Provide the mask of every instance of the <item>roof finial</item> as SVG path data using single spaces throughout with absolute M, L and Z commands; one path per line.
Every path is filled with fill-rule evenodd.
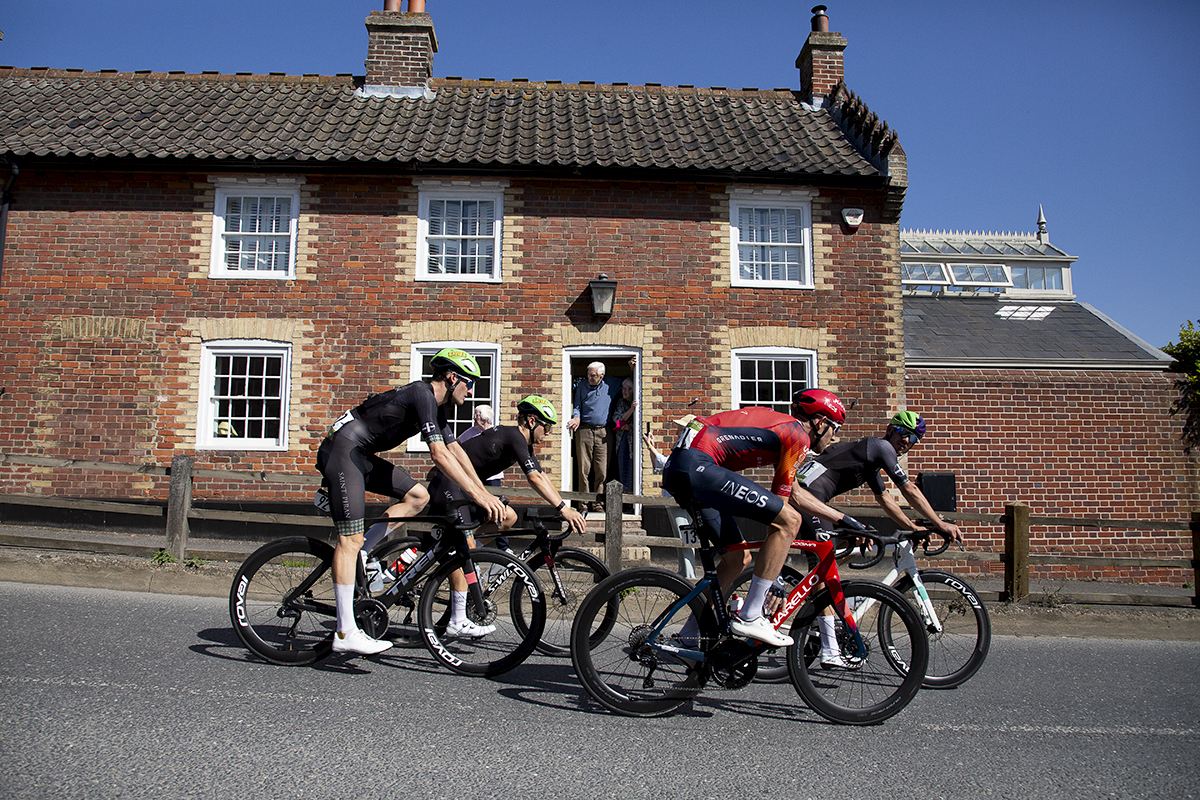
M 1038 227 L 1037 239 L 1040 244 L 1048 244 L 1048 239 L 1047 226 L 1043 208 L 1041 204 L 1039 204 L 1039 215 L 1037 223 Z

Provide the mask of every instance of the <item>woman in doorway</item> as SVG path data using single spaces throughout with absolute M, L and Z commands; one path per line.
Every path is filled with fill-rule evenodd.
M 634 492 L 634 472 L 633 465 L 634 449 L 637 445 L 637 437 L 634 429 L 637 403 L 635 395 L 635 387 L 632 377 L 624 378 L 619 397 L 614 401 L 611 414 L 615 437 L 615 450 L 617 470 L 617 477 L 627 492 Z

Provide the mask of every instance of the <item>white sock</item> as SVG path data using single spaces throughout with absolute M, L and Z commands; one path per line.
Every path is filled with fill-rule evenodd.
M 451 617 L 450 622 L 455 623 L 462 622 L 465 618 L 466 614 L 465 610 L 467 593 L 451 590 Z
M 334 584 L 334 590 L 337 613 L 337 628 L 340 633 L 349 634 L 359 630 L 354 615 L 353 605 L 355 588 L 353 584 L 348 585 Z
M 750 622 L 762 615 L 762 609 L 767 591 L 775 579 L 768 580 L 754 575 L 752 579 L 741 609 L 738 613 L 738 617 L 745 622 Z
M 822 643 L 822 655 L 829 654 L 840 654 L 840 647 L 837 642 L 835 628 L 836 618 L 833 616 L 819 616 L 818 621 Z
M 364 536 L 364 540 L 363 551 L 368 553 L 386 537 L 388 532 L 388 524 L 384 522 L 379 522 L 374 524 L 371 528 L 367 530 Z

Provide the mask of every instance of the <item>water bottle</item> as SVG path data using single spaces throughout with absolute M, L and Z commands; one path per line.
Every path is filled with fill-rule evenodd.
M 742 607 L 743 601 L 741 597 L 735 593 L 729 598 L 728 609 L 731 616 L 736 616 Z
M 406 568 L 416 561 L 419 555 L 417 548 L 413 547 L 402 552 L 398 558 L 394 560 L 382 574 L 382 580 L 385 584 L 395 581 Z
M 781 574 L 774 581 L 767 591 L 763 606 L 763 614 L 769 618 L 774 616 L 781 606 L 787 594 L 787 586 Z

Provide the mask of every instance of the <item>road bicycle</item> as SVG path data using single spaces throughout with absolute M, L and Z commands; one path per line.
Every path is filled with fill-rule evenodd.
M 551 532 L 547 525 L 563 519 L 555 509 L 526 508 L 524 513 L 530 527 L 506 531 L 505 535 L 511 539 L 532 535 L 533 539 L 517 557 L 533 570 L 546 594 L 546 623 L 536 649 L 547 655 L 569 655 L 571 627 L 580 603 L 592 588 L 611 574 L 605 562 L 586 550 L 562 546 L 562 541 L 570 535 L 570 530 Z M 604 626 L 611 623 L 611 614 L 598 620 L 599 629 L 592 634 L 599 636 Z
M 572 660 L 578 678 L 591 697 L 611 711 L 628 716 L 660 716 L 680 707 L 710 683 L 726 689 L 740 689 L 754 680 L 761 654 L 775 650 L 766 644 L 733 636 L 729 633 L 730 613 L 716 577 L 714 536 L 695 509 L 688 509 L 692 527 L 699 535 L 704 575 L 694 586 L 674 572 L 651 567 L 625 570 L 604 580 L 584 599 L 572 628 Z M 879 723 L 903 709 L 917 693 L 928 661 L 928 646 L 923 625 L 915 610 L 899 592 L 875 581 L 840 580 L 834 555 L 834 542 L 795 541 L 792 547 L 816 554 L 817 566 L 786 595 L 772 622 L 792 621 L 789 633 L 796 643 L 786 649 L 790 678 L 798 693 L 816 713 L 833 722 L 860 725 Z M 819 639 L 817 613 L 829 605 L 837 611 L 841 651 L 849 666 L 824 670 L 811 645 Z M 690 615 L 700 623 L 697 637 L 680 636 Z M 872 601 L 872 611 L 856 621 L 850 611 Z M 615 617 L 597 638 L 598 618 L 611 614 Z M 862 535 L 849 530 L 836 532 L 840 537 Z M 758 548 L 762 543 L 742 543 L 740 549 Z
M 847 565 L 855 569 L 865 569 L 875 566 L 884 556 L 886 547 L 892 547 L 894 566 L 880 582 L 905 594 L 921 616 L 929 638 L 929 660 L 923 684 L 927 688 L 951 688 L 961 685 L 979 670 L 987 656 L 991 635 L 990 620 L 986 608 L 976 592 L 966 581 L 948 572 L 932 569 L 918 569 L 915 559 L 915 545 L 922 545 L 924 555 L 938 555 L 947 549 L 951 540 L 943 535 L 944 542 L 936 550 L 930 550 L 930 531 L 896 531 L 893 535 L 871 537 L 876 549 L 875 555 L 864 560 L 851 557 Z M 782 682 L 789 679 L 787 663 L 782 655 L 768 654 L 760 664 L 756 679 L 760 682 Z M 804 574 L 786 564 L 780 575 L 786 587 L 793 587 L 805 578 Z M 730 593 L 744 596 L 753 573 L 748 568 L 734 583 Z M 855 619 L 860 621 L 872 609 L 869 602 L 854 610 Z M 834 552 L 837 559 L 852 555 L 853 547 L 847 546 Z M 891 626 L 884 618 L 882 630 Z M 787 622 L 783 618 L 775 627 L 780 627 Z
M 524 562 L 502 551 L 469 548 L 467 538 L 481 523 L 461 521 L 453 510 L 471 501 L 455 502 L 447 516 L 407 517 L 406 523 L 426 523 L 431 527 L 420 536 L 383 541 L 368 556 L 386 565 L 398 559 L 401 553 L 415 546 L 421 554 L 391 582 L 372 597 L 361 560 L 357 567 L 354 612 L 359 627 L 372 638 L 385 638 L 391 627 L 410 624 L 415 612 L 419 639 L 439 663 L 460 674 L 494 676 L 518 666 L 535 649 L 544 628 L 547 602 L 536 575 Z M 230 616 L 237 635 L 250 650 L 271 663 L 290 665 L 309 665 L 331 654 L 336 618 L 331 566 L 334 548 L 325 541 L 308 537 L 290 537 L 266 543 L 248 557 L 236 573 L 230 595 Z M 450 616 L 450 576 L 460 568 L 468 578 L 467 616 L 478 625 L 495 625 L 495 631 L 479 639 L 448 635 L 446 629 Z

